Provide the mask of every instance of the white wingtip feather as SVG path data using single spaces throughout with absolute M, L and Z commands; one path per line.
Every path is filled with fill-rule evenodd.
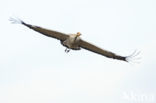
M 137 63 L 141 63 L 139 62 L 141 58 L 137 56 L 141 53 L 140 52 L 134 51 L 131 55 L 127 56 L 126 61 L 128 62 Z
M 9 21 L 10 19 L 11 23 L 16 24 L 22 24 L 23 21 L 17 18 L 10 18 Z

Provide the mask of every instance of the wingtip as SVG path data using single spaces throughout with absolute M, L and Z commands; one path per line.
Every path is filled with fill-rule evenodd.
M 11 23 L 16 24 L 23 24 L 24 23 L 21 19 L 17 18 L 13 18 L 11 17 L 10 16 L 9 21 L 11 21 Z
M 125 60 L 127 62 L 139 63 L 139 61 L 141 58 L 137 56 L 140 54 L 140 51 L 136 51 L 136 49 L 132 54 L 126 57 Z

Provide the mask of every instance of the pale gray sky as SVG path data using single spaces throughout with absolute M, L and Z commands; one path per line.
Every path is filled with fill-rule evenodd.
M 70 0 L 4 0 L 0 2 L 0 10 L 1 14 L 0 19 L 0 48 L 0 103 L 69 103 L 141 103 L 156 103 L 156 78 L 155 74 L 156 64 L 155 65 L 156 58 L 155 54 L 156 50 L 156 40 L 155 42 L 156 34 L 156 0 L 76 0 L 78 1 Z M 120 61 L 109 59 L 85 50 L 77 51 L 72 51 L 68 54 L 64 52 L 65 48 L 55 39 L 44 36 L 21 25 L 17 25 L 11 24 L 8 20 L 10 16 L 15 16 L 23 20 L 28 23 L 63 32 L 68 33 L 76 33 L 78 31 L 82 33 L 82 38 L 98 46 L 121 55 L 130 55 L 135 49 L 141 51 L 141 57 L 140 64 L 130 64 Z

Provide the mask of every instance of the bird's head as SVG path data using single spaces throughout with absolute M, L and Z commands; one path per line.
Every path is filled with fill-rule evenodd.
M 76 36 L 78 37 L 82 34 L 80 32 L 77 32 Z

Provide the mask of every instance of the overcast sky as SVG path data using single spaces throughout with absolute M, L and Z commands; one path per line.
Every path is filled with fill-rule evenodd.
M 76 0 L 78 1 L 72 0 L 0 0 L 0 10 L 1 14 L 0 19 L 0 78 L 0 103 L 156 103 L 156 76 L 155 74 L 156 70 L 156 39 L 156 0 Z M 12 24 L 8 21 L 9 17 L 18 17 L 27 23 L 66 33 L 73 33 L 80 32 L 82 33 L 81 38 L 90 42 L 100 47 L 124 56 L 129 55 L 136 50 L 141 51 L 140 55 L 141 59 L 139 64 L 135 63 L 126 63 L 121 61 L 109 59 L 86 50 L 76 51 L 71 51 L 67 53 L 64 52 L 65 48 L 61 45 L 59 41 L 52 38 L 47 37 L 18 24 Z

